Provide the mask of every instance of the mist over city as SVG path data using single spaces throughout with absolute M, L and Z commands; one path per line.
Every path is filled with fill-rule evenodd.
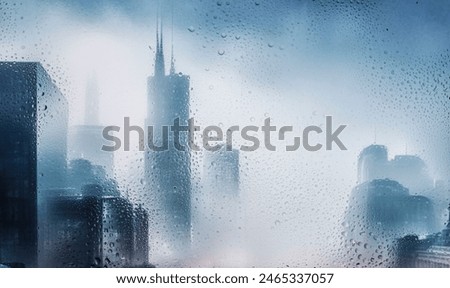
M 175 1 L 47 1 L 0 1 L 0 90 L 2 102 L 0 113 L 4 135 L 13 135 L 33 121 L 35 138 L 20 134 L 2 142 L 0 169 L 2 187 L 15 187 L 6 169 L 17 155 L 4 147 L 29 139 L 37 152 L 26 159 L 36 159 L 37 171 L 30 171 L 30 184 L 35 182 L 35 207 L 41 235 L 27 230 L 25 238 L 35 242 L 36 258 L 24 264 L 33 267 L 395 267 L 413 263 L 408 254 L 412 247 L 449 247 L 448 229 L 450 194 L 449 49 L 450 5 L 445 1 L 268 1 Z M 273 125 L 294 127 L 282 142 L 275 132 L 270 140 L 278 146 L 275 152 L 263 145 L 250 152 L 237 149 L 210 151 L 203 149 L 186 153 L 172 149 L 162 152 L 142 150 L 135 130 L 129 147 L 112 152 L 100 151 L 105 142 L 103 128 L 109 126 L 124 127 L 124 118 L 139 127 L 171 125 L 176 117 L 185 125 L 192 116 L 200 127 L 217 126 L 226 134 L 230 127 L 262 126 L 268 118 Z M 312 124 L 323 130 L 323 134 L 310 132 L 308 144 L 324 144 L 328 116 L 332 117 L 334 130 L 345 124 L 339 138 L 347 149 L 331 149 L 286 151 L 285 146 Z M 94 243 L 100 248 L 85 257 L 65 258 L 64 249 L 75 231 L 87 230 L 106 222 L 96 234 L 76 241 Z M 24 90 L 36 77 L 35 106 L 14 88 L 17 82 Z M 23 262 L 23 250 L 16 259 L 0 245 L 0 263 Z M 248 138 L 232 137 L 233 148 L 251 145 Z M 260 129 L 249 134 L 264 140 L 264 132 Z M 64 238 L 50 227 L 68 230 Z M 17 104 L 14 99 L 17 92 L 25 104 Z M 25 191 L 28 183 L 19 187 L 7 191 Z M 74 247 L 70 255 L 86 254 Z M 16 231 L 4 223 L 1 231 Z M 180 142 L 188 144 L 187 135 L 181 135 Z M 203 135 L 199 132 L 195 140 L 202 144 Z M 155 129 L 157 143 L 162 129 Z M 216 143 L 224 144 L 225 136 Z

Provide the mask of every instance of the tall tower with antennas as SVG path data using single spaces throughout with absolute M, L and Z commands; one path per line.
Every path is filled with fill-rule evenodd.
M 153 127 L 153 132 L 148 134 L 149 141 L 153 142 L 155 147 L 161 147 L 156 149 L 151 149 L 147 146 L 145 161 L 146 195 L 144 200 L 150 213 L 150 221 L 153 221 L 153 231 L 150 231 L 150 257 L 153 262 L 163 261 L 167 259 L 180 260 L 190 251 L 191 241 L 191 188 L 190 155 L 186 133 L 180 133 L 180 144 L 185 147 L 184 152 L 176 148 L 173 135 L 169 127 L 179 120 L 180 125 L 188 125 L 189 113 L 189 97 L 190 81 L 189 76 L 175 72 L 173 52 L 173 44 L 172 49 L 170 69 L 167 75 L 165 69 L 163 28 L 161 19 L 157 16 L 156 43 L 155 59 L 153 75 L 148 78 L 148 91 L 146 127 Z

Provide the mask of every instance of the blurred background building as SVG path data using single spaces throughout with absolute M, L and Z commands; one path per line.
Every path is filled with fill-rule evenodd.
M 91 77 L 87 83 L 85 98 L 84 125 L 78 125 L 70 127 L 69 131 L 68 140 L 69 147 L 68 152 L 68 160 L 81 159 L 88 159 L 94 165 L 98 166 L 99 169 L 103 169 L 104 173 L 109 177 L 114 177 L 114 154 L 110 152 L 102 150 L 102 146 L 107 144 L 107 140 L 104 139 L 102 132 L 105 127 L 99 124 L 99 92 L 96 77 Z
M 222 148 L 216 151 L 204 151 L 203 158 L 202 190 L 195 196 L 198 202 L 193 219 L 193 243 L 198 256 L 197 263 L 202 266 L 212 267 L 239 267 L 242 263 L 241 259 L 246 252 L 240 250 L 243 245 L 242 214 L 240 188 L 240 155 L 239 150 L 233 149 L 227 150 L 224 145 Z
M 357 266 L 372 267 L 377 266 L 388 267 L 395 266 L 395 244 L 397 239 L 411 234 L 424 236 L 436 232 L 439 228 L 435 202 L 431 199 L 422 195 L 433 189 L 433 182 L 428 175 L 424 161 L 417 156 L 407 155 L 395 156 L 393 160 L 388 160 L 388 152 L 386 147 L 381 145 L 370 145 L 360 153 L 358 161 L 358 185 L 353 189 L 350 197 L 344 225 L 345 245 L 347 253 L 346 258 L 350 260 L 351 266 Z

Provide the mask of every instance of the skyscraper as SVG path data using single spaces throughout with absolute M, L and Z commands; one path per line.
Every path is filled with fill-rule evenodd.
M 240 190 L 239 154 L 239 150 L 235 149 L 228 151 L 223 146 L 220 150 L 212 152 L 205 150 L 203 162 L 203 174 L 202 191 L 198 197 L 201 198 L 202 204 L 196 209 L 203 211 L 203 217 L 197 221 L 207 224 L 202 230 L 202 234 L 207 235 L 208 246 L 215 246 L 222 249 L 233 246 L 236 246 L 239 240 L 240 214 Z
M 370 145 L 360 153 L 358 161 L 358 185 L 353 189 L 349 199 L 349 204 L 344 223 L 346 239 L 346 255 L 355 266 L 395 266 L 395 260 L 392 256 L 395 249 L 397 238 L 410 234 L 424 236 L 437 230 L 435 205 L 429 198 L 417 194 L 425 192 L 430 183 L 425 164 L 419 157 L 409 155 L 395 156 L 393 160 L 388 159 L 387 147 L 380 145 Z M 384 243 L 383 256 L 379 247 L 380 243 Z M 363 243 L 364 249 L 356 248 Z
M 241 265 L 245 252 L 241 251 L 243 238 L 242 231 L 242 219 L 240 185 L 240 167 L 239 150 L 235 149 L 228 151 L 223 146 L 220 150 L 212 152 L 205 150 L 203 160 L 202 189 L 195 197 L 197 204 L 193 214 L 195 215 L 193 221 L 194 237 L 193 241 L 196 251 L 202 251 L 197 255 L 202 255 L 202 259 L 196 259 L 201 263 L 209 263 L 214 266 L 225 267 Z
M 103 126 L 99 124 L 99 91 L 97 81 L 95 77 L 91 77 L 87 82 L 85 98 L 85 117 L 84 124 L 70 127 L 69 134 L 69 145 L 68 156 L 70 160 L 79 159 L 87 159 L 94 165 L 101 167 L 109 177 L 113 177 L 114 156 L 113 152 L 105 151 L 102 150 L 102 146 L 108 143 L 102 136 Z
M 147 148 L 145 160 L 145 171 L 148 194 L 145 201 L 155 224 L 156 233 L 152 233 L 153 248 L 150 254 L 165 253 L 164 257 L 170 254 L 176 256 L 185 253 L 190 250 L 191 234 L 191 188 L 190 155 L 187 145 L 187 133 L 180 133 L 179 143 L 185 147 L 184 151 L 177 150 L 174 144 L 175 137 L 168 130 L 175 120 L 179 120 L 180 125 L 187 125 L 189 117 L 189 89 L 190 85 L 189 76 L 175 72 L 173 49 L 172 54 L 170 71 L 166 75 L 163 44 L 163 32 L 157 26 L 156 39 L 157 43 L 154 70 L 154 75 L 148 78 L 148 98 L 146 126 L 153 126 L 153 134 L 148 137 L 153 138 L 155 146 L 163 147 L 163 143 L 168 143 L 168 147 L 162 151 L 157 151 Z
M 371 180 L 388 178 L 397 181 L 410 190 L 411 194 L 421 193 L 432 188 L 434 183 L 428 174 L 426 164 L 420 157 L 413 155 L 397 155 L 391 160 L 388 159 L 388 151 L 386 146 L 380 145 L 370 145 L 362 150 L 358 159 L 358 183 L 360 184 L 371 181 Z
M 362 150 L 358 158 L 358 182 L 359 184 L 376 179 L 382 179 L 387 178 L 388 173 L 386 167 L 388 163 L 388 156 L 387 147 L 382 145 L 370 145 Z
M 216 196 L 227 197 L 239 197 L 239 150 L 235 149 L 231 151 L 226 151 L 225 146 L 219 150 L 212 152 L 206 151 L 204 155 L 203 167 L 204 177 L 206 181 L 205 185 L 213 189 Z
M 42 66 L 38 63 L 0 62 L 0 132 L 2 136 L 0 140 L 0 263 L 21 263 L 29 268 L 37 265 L 38 238 L 38 203 L 49 189 L 65 188 L 66 182 L 66 146 L 68 113 L 66 100 Z

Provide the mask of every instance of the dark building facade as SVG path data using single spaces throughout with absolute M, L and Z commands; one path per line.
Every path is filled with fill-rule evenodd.
M 20 263 L 27 267 L 33 267 L 37 265 L 38 241 L 38 204 L 45 190 L 66 187 L 66 162 L 68 109 L 66 100 L 39 63 L 0 62 L 0 132 L 2 136 L 0 140 L 0 263 Z
M 127 199 L 117 196 L 102 196 L 102 187 L 98 185 L 87 185 L 83 188 L 82 195 L 76 196 L 57 196 L 47 198 L 41 210 L 46 220 L 41 228 L 44 241 L 40 258 L 40 267 L 142 267 L 148 265 L 148 220 L 148 214 L 139 207 L 135 208 Z
M 165 142 L 169 145 L 162 152 L 147 148 L 145 160 L 145 171 L 148 194 L 144 200 L 150 212 L 152 220 L 158 233 L 153 233 L 152 242 L 156 245 L 150 253 L 154 255 L 164 253 L 163 257 L 167 257 L 179 255 L 189 251 L 191 243 L 191 188 L 190 155 L 187 145 L 187 133 L 180 133 L 179 144 L 184 146 L 184 151 L 177 150 L 174 135 L 170 130 L 163 131 L 163 126 L 168 125 L 173 125 L 175 121 L 179 121 L 180 125 L 187 125 L 189 117 L 189 95 L 190 83 L 189 76 L 179 73 L 175 73 L 173 54 L 169 75 L 165 71 L 163 44 L 163 35 L 157 31 L 157 47 L 155 61 L 154 75 L 148 78 L 148 100 L 146 126 L 153 126 L 153 131 L 148 136 L 149 140 L 159 147 L 163 147 Z
M 416 235 L 408 235 L 399 239 L 397 243 L 397 267 L 408 268 L 450 268 L 450 204 L 448 208 L 449 213 L 446 227 L 441 232 L 427 235 L 426 237 L 421 239 Z
M 43 242 L 40 258 L 40 266 L 43 267 L 101 267 L 102 261 L 101 253 L 102 251 L 102 203 L 100 199 L 96 197 L 68 196 L 47 197 L 41 209 L 42 215 L 47 219 L 41 229 L 41 235 Z
M 149 265 L 149 217 L 147 211 L 140 205 L 136 206 L 138 207 L 134 207 L 133 213 L 133 246 L 133 266 L 138 267 L 144 267 Z

